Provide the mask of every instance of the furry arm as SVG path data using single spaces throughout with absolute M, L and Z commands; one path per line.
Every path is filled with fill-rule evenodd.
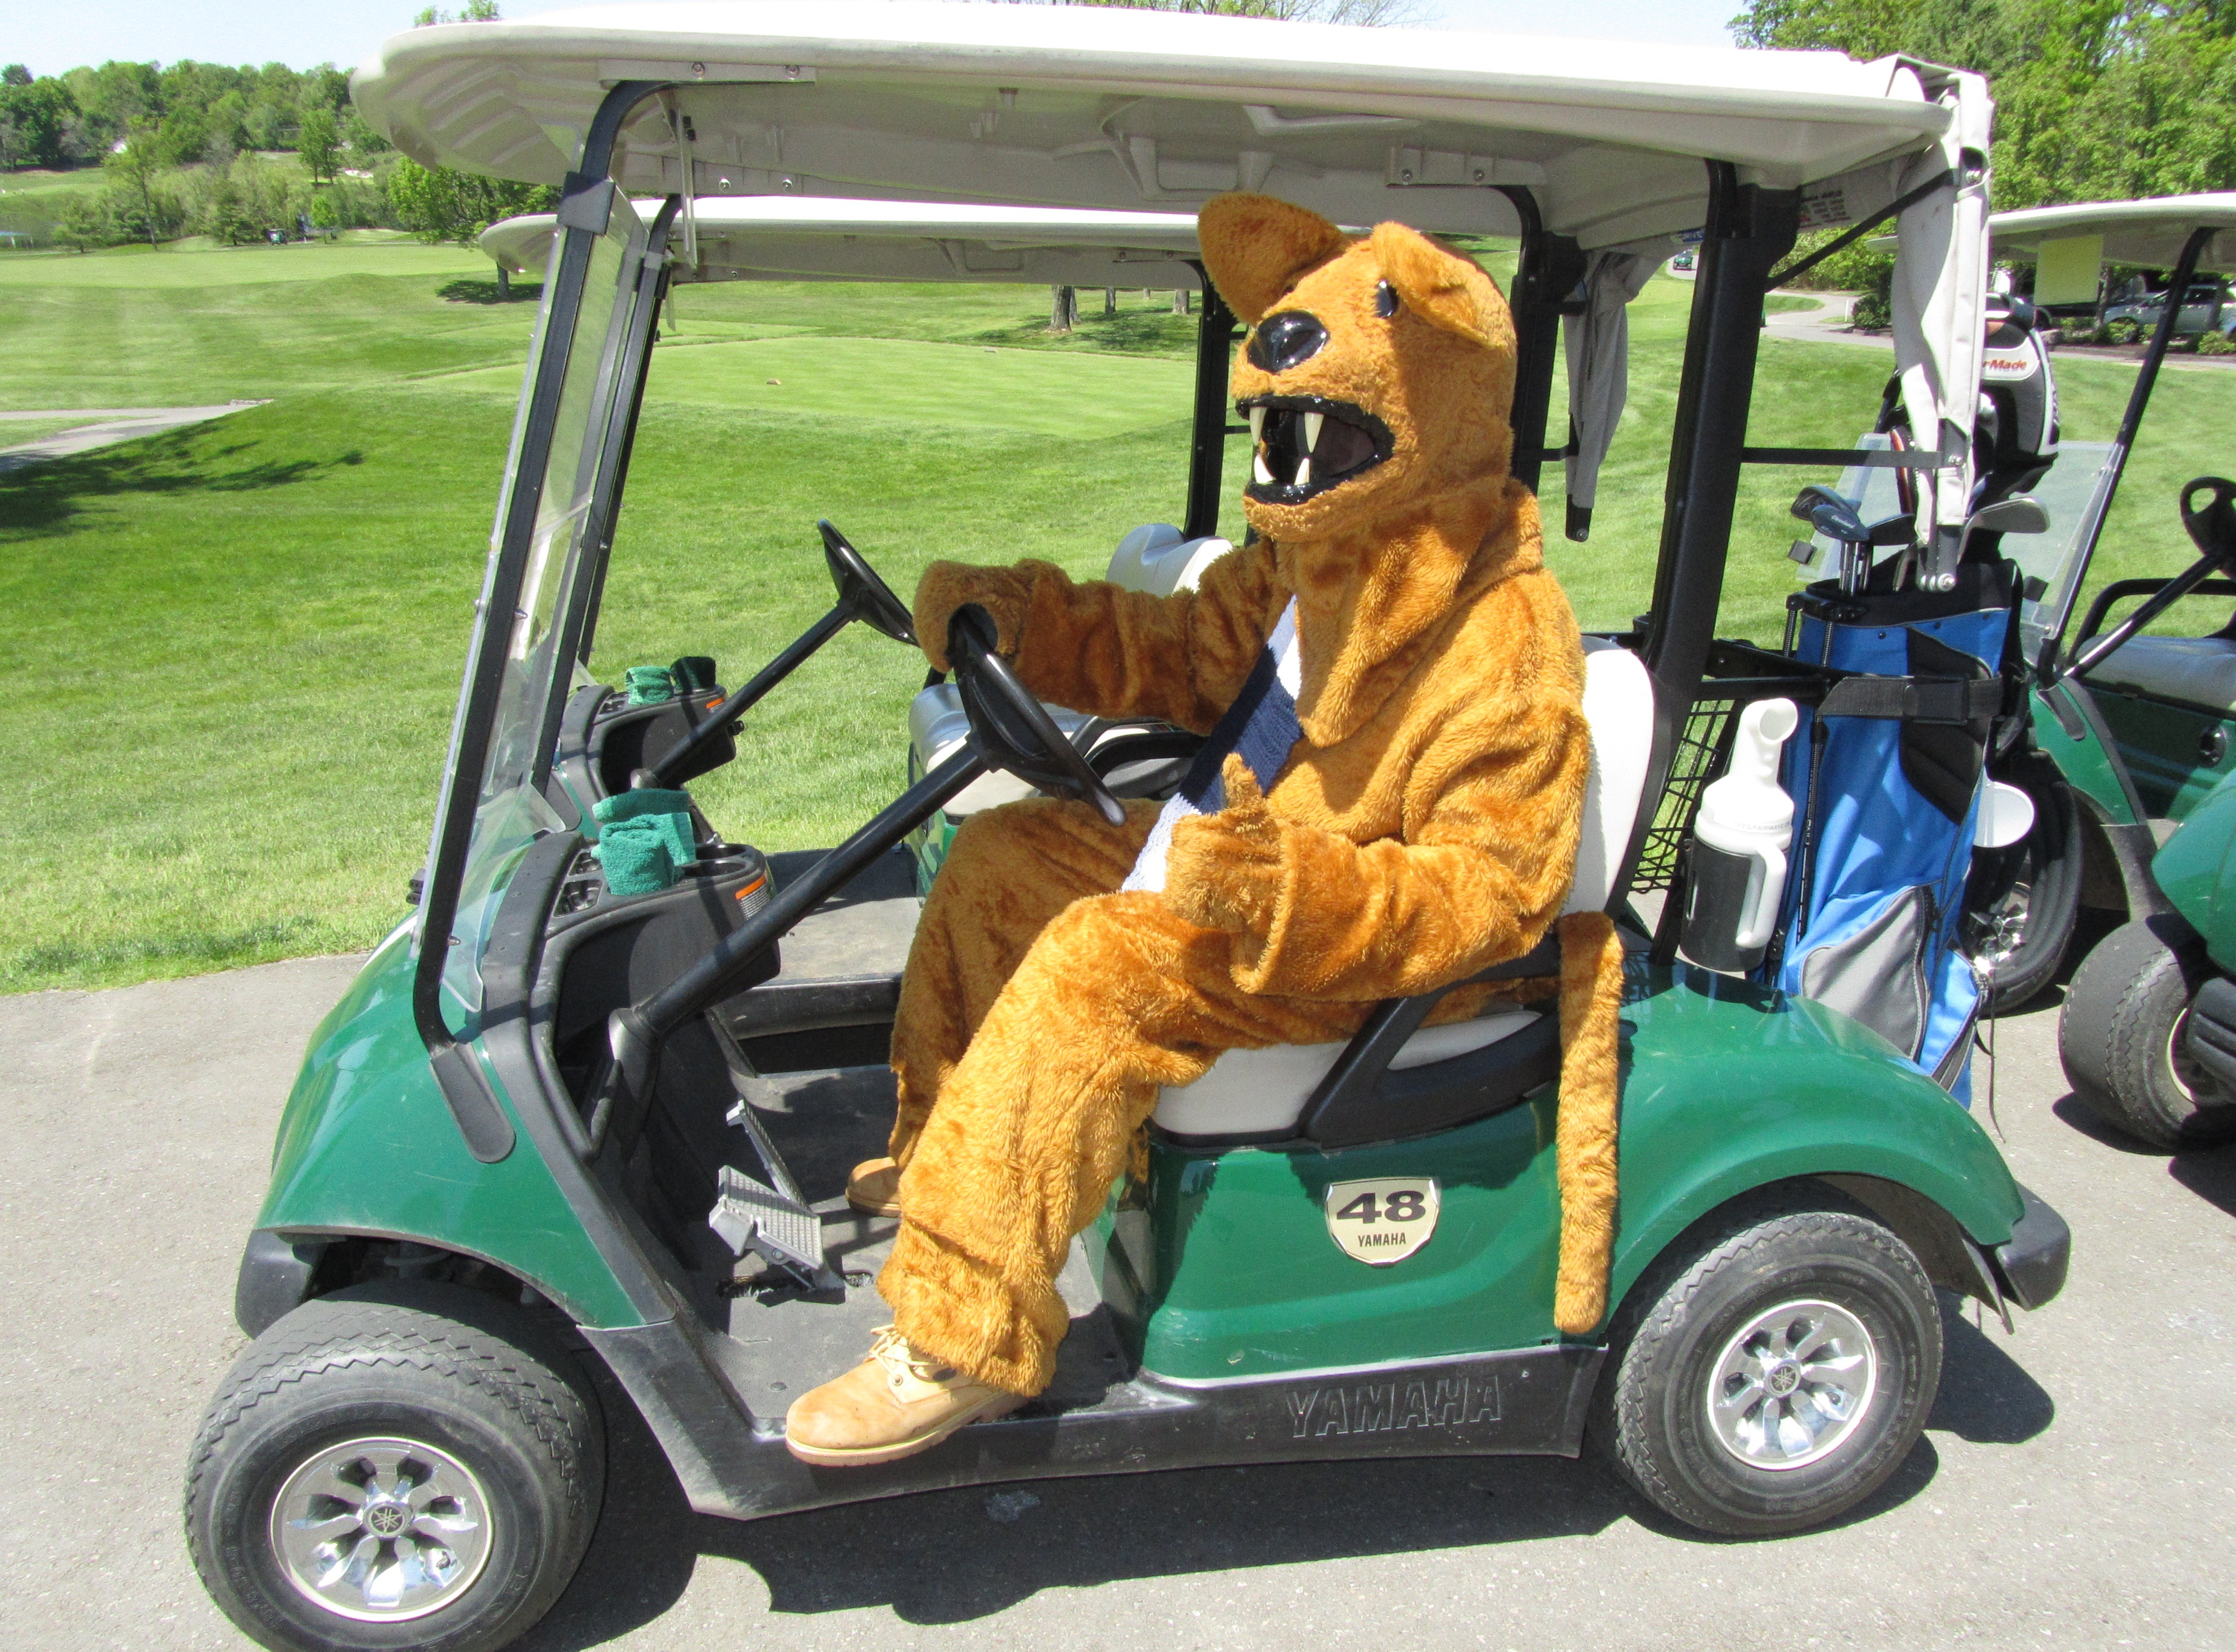
M 1183 918 L 1232 933 L 1232 977 L 1245 991 L 1327 1000 L 1364 1001 L 1431 991 L 1530 950 L 1557 916 L 1571 880 L 1589 758 L 1588 731 L 1573 704 L 1501 723 L 1473 718 L 1431 747 L 1423 773 L 1444 773 L 1404 841 L 1387 838 L 1361 844 L 1331 831 L 1287 821 L 1270 808 L 1239 758 L 1226 764 L 1227 809 L 1179 824 L 1169 852 L 1165 902 Z M 1457 737 L 1471 754 L 1448 771 L 1442 761 Z
M 1075 582 L 1052 563 L 1031 559 L 1005 569 L 934 562 L 919 582 L 913 614 L 916 634 L 935 668 L 949 669 L 944 650 L 949 623 L 959 606 L 975 602 L 995 619 L 1002 651 L 1011 655 L 1023 683 L 1042 699 L 1100 717 L 1156 717 L 1201 733 L 1208 730 L 1240 691 L 1286 599 L 1276 588 L 1271 552 L 1255 548 L 1223 556 L 1205 572 L 1199 589 L 1160 598 L 1102 582 Z

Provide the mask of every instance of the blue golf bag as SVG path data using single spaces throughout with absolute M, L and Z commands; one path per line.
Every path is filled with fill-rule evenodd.
M 1835 682 L 1786 745 L 1780 780 L 1797 806 L 1792 860 L 1778 936 L 1755 978 L 1832 1006 L 1884 1037 L 1962 1103 L 1970 1106 L 1970 1056 L 1982 991 L 1958 936 L 1990 731 L 2003 692 L 1998 673 L 2009 643 L 2013 610 L 2008 563 L 1964 566 L 1948 593 L 1870 589 L 1846 596 L 1830 580 L 1807 588 L 1792 653 L 1799 660 L 1865 675 Z M 1883 567 L 1871 584 L 1890 582 Z

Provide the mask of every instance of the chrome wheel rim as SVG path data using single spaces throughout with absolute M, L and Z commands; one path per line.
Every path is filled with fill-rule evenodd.
M 471 1587 L 486 1563 L 491 1543 L 488 1499 L 477 1478 L 459 1459 L 439 1449 L 398 1436 L 352 1438 L 320 1450 L 289 1475 L 273 1502 L 269 1539 L 281 1569 L 298 1592 L 328 1612 L 355 1621 L 380 1622 L 411 1620 L 440 1609 Z
M 2167 1067 L 2174 1085 L 2183 1099 L 2193 1102 L 2197 1102 L 2200 1081 L 2209 1083 L 2184 1050 L 2183 1037 L 2190 1019 L 2191 1010 L 2186 1007 L 2169 1030 L 2167 1049 Z
M 1795 1300 L 1757 1313 L 1727 1342 L 1713 1367 L 1705 1402 L 1710 1431 L 1726 1451 L 1750 1466 L 1780 1472 L 1806 1466 L 1835 1451 L 1856 1432 L 1876 1391 L 1879 1360 L 1873 1339 L 1859 1318 L 1837 1305 L 1818 1300 Z

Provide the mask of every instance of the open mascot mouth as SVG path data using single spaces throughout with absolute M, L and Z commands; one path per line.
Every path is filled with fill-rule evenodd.
M 1323 397 L 1267 395 L 1240 401 L 1237 409 L 1249 420 L 1253 441 L 1253 477 L 1245 496 L 1266 503 L 1293 506 L 1338 485 L 1388 459 L 1394 447 L 1391 432 L 1383 422 L 1358 405 Z

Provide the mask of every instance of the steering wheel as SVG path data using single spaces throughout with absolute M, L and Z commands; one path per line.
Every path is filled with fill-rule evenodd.
M 2225 569 L 2236 564 L 2236 483 L 2219 477 L 2205 477 L 2190 481 L 2180 492 L 2180 504 L 2184 527 L 2201 553 Z M 2195 504 L 2195 496 L 2202 490 L 2213 496 L 2204 506 Z
M 957 691 L 969 721 L 970 745 L 989 764 L 1010 772 L 1042 791 L 1091 803 L 1111 826 L 1123 823 L 1125 810 L 1084 757 L 1063 734 L 1042 704 L 1020 681 L 1009 663 L 996 652 L 997 631 L 992 617 L 979 605 L 967 603 L 957 609 L 950 623 L 948 655 L 956 669 Z
M 829 520 L 819 520 L 817 526 L 823 541 L 826 563 L 837 593 L 838 606 L 887 637 L 909 645 L 916 642 L 911 612 L 845 537 Z

